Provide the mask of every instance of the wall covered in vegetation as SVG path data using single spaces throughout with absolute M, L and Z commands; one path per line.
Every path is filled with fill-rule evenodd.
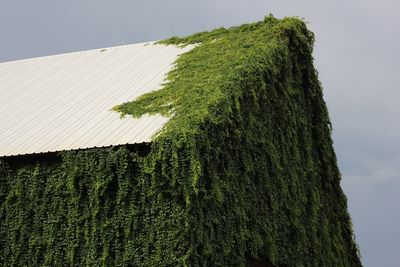
M 340 187 L 340 176 L 331 139 L 331 126 L 312 58 L 313 35 L 301 20 L 294 18 L 276 19 L 270 16 L 261 22 L 196 34 L 185 38 L 172 38 L 162 43 L 178 45 L 197 44 L 195 48 L 179 57 L 174 70 L 169 73 L 168 81 L 162 88 L 114 108 L 124 115 L 138 117 L 147 113 L 159 113 L 172 117 L 164 128 L 154 139 L 149 153 L 132 152 L 123 147 L 59 153 L 59 159 L 51 162 L 40 161 L 17 165 L 12 159 L 0 160 L 0 264 L 8 266 L 70 265 L 105 266 L 243 266 L 249 258 L 268 258 L 275 266 L 361 266 L 353 235 L 345 197 Z

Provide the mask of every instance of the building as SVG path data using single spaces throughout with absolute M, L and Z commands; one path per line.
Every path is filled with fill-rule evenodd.
M 119 266 L 361 266 L 353 235 L 345 197 L 340 187 L 340 176 L 330 134 L 331 127 L 321 88 L 312 61 L 313 35 L 299 19 L 266 17 L 264 21 L 226 29 L 219 29 L 182 38 L 176 37 L 156 43 L 147 43 L 10 62 L 0 63 L 0 201 L 1 205 L 0 264 L 8 266 L 56 266 L 60 265 Z

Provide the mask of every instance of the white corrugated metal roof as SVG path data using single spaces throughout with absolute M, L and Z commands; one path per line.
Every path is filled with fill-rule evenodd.
M 171 69 L 175 60 L 180 54 L 189 50 L 190 46 L 182 48 L 151 43 L 138 44 L 72 53 L 0 63 L 0 156 L 7 156 L 68 150 L 146 142 L 161 128 L 168 119 L 160 115 L 143 117 L 137 120 L 129 116 L 121 119 L 120 114 L 110 110 L 116 105 L 132 100 L 145 93 L 159 88 L 165 80 L 166 75 Z

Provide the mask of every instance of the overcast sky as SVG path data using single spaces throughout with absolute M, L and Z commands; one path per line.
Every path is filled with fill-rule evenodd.
M 120 45 L 161 39 L 175 35 L 184 35 L 222 26 L 226 27 L 259 20 L 271 12 L 277 17 L 297 15 L 305 18 L 316 35 L 315 60 L 323 86 L 334 129 L 333 135 L 335 147 L 343 177 L 342 185 L 348 197 L 348 203 L 364 266 L 399 267 L 400 239 L 400 127 L 399 121 L 400 113 L 400 14 L 400 1 L 396 0 L 346 0 L 327 1 L 309 0 L 298 1 L 278 0 L 206 0 L 132 1 L 122 0 L 107 1 L 101 0 L 69 1 L 41 0 L 32 1 L 10 0 L 0 0 L 0 62 L 81 50 Z

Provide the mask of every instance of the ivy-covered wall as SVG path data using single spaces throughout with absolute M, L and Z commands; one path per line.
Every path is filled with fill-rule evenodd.
M 123 115 L 139 117 L 146 113 L 161 113 L 172 118 L 154 139 L 149 153 L 132 152 L 123 147 L 64 152 L 59 153 L 59 159 L 51 161 L 37 160 L 24 164 L 16 164 L 17 159 L 0 159 L 0 227 L 0 264 L 7 266 L 244 266 L 252 258 L 267 258 L 276 266 L 361 266 L 344 195 L 340 187 L 340 176 L 331 139 L 331 126 L 312 58 L 313 34 L 308 31 L 303 21 L 296 18 L 276 19 L 270 16 L 261 22 L 196 34 L 188 37 L 165 40 L 164 44 L 186 45 L 196 43 L 196 47 L 179 57 L 163 88 L 116 107 Z

